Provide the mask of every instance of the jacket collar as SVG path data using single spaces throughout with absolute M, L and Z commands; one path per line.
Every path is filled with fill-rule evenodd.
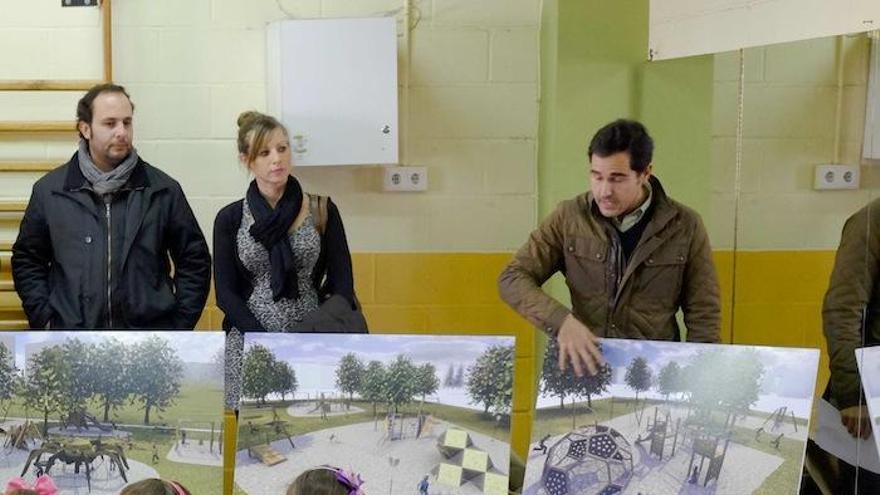
M 675 214 L 670 210 L 671 202 L 658 178 L 653 175 L 649 178 L 649 182 L 652 189 L 651 205 L 653 212 L 651 223 L 664 223 Z M 603 224 L 612 225 L 612 220 L 607 218 L 602 215 L 594 199 L 592 192 L 586 192 L 586 206 L 592 216 Z
M 76 151 L 67 164 L 67 171 L 63 188 L 66 191 L 75 191 L 89 188 L 89 184 L 79 167 L 79 163 Z M 126 186 L 129 189 L 142 189 L 150 186 L 150 181 L 146 171 L 145 162 L 139 158 Z

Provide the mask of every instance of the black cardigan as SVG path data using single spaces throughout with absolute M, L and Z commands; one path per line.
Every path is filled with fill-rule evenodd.
M 241 224 L 243 209 L 243 200 L 239 200 L 226 206 L 218 213 L 214 223 L 213 239 L 214 255 L 214 280 L 217 305 L 225 314 L 223 328 L 228 331 L 233 327 L 241 331 L 266 331 L 247 306 L 246 302 L 253 290 L 253 285 L 250 272 L 243 266 L 238 254 L 236 237 Z M 340 214 L 334 203 L 328 199 L 326 227 L 322 236 L 320 254 L 312 275 L 313 284 L 318 293 L 321 302 L 336 294 L 343 296 L 354 306 L 355 302 L 351 258 Z

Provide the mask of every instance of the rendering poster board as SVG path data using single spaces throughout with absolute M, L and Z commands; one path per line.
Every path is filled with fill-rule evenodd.
M 514 337 L 494 337 L 420 335 L 245 334 L 242 393 L 235 472 L 236 493 L 258 494 L 283 493 L 300 472 L 326 464 L 360 474 L 365 493 L 414 494 L 425 481 L 429 493 L 506 494 L 508 489 L 510 420 L 514 358 Z
M 859 349 L 855 350 L 861 378 L 872 426 L 872 437 L 876 445 L 877 451 L 880 454 L 880 346 Z
M 153 477 L 174 479 L 202 494 L 222 492 L 223 332 L 38 332 L 0 332 L 0 481 L 22 476 L 30 484 L 43 472 L 52 477 L 62 494 L 116 495 L 126 484 Z
M 606 365 L 597 376 L 581 379 L 558 371 L 558 351 L 551 341 L 545 356 L 524 486 L 524 495 L 601 494 L 781 494 L 798 493 L 819 358 L 819 350 L 606 339 L 601 343 Z

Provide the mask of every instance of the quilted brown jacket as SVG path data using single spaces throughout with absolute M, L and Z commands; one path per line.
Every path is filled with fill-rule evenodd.
M 554 336 L 565 317 L 571 312 L 597 336 L 657 340 L 680 340 L 680 333 L 675 314 L 680 307 L 683 312 L 688 342 L 718 342 L 720 338 L 720 300 L 718 283 L 707 233 L 698 214 L 689 208 L 667 197 L 659 181 L 652 176 L 653 197 L 652 204 L 653 212 L 618 284 L 615 251 L 620 243 L 617 232 L 609 220 L 600 214 L 589 192 L 564 202 L 541 223 L 499 276 L 498 285 L 501 298 L 532 323 Z M 571 295 L 572 310 L 567 308 L 544 292 L 540 286 L 556 272 L 563 273 Z
M 880 292 L 878 288 L 880 267 L 880 199 L 873 201 L 850 217 L 844 226 L 828 288 L 823 303 L 823 329 L 829 350 L 831 375 L 830 390 L 833 401 L 841 409 L 857 405 L 861 396 L 859 375 L 855 355 L 855 348 L 880 344 Z

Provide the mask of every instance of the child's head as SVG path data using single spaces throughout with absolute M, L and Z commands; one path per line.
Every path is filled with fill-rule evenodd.
M 153 478 L 149 478 L 127 485 L 120 493 L 120 495 L 191 495 L 189 491 L 179 483 L 175 481 L 169 481 Z
M 49 476 L 44 474 L 38 477 L 32 485 L 28 484 L 23 478 L 13 478 L 8 481 L 5 490 L 4 495 L 58 495 L 58 489 L 54 482 Z
M 363 482 L 358 474 L 330 466 L 322 466 L 302 472 L 290 485 L 286 495 L 364 495 L 360 488 Z

